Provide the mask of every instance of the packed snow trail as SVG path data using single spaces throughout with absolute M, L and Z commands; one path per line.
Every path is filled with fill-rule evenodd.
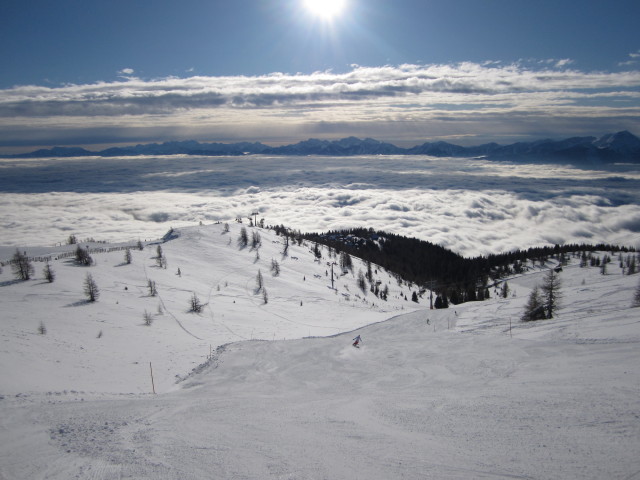
M 483 328 L 484 318 L 476 335 L 443 329 L 434 333 L 425 316 L 445 327 L 447 312 L 426 312 L 410 314 L 357 330 L 366 343 L 361 350 L 351 347 L 352 334 L 282 342 L 249 341 L 226 345 L 212 365 L 183 383 L 182 390 L 165 395 L 124 398 L 51 399 L 23 398 L 3 399 L 2 435 L 27 434 L 29 448 L 22 442 L 3 446 L 2 478 L 19 478 L 25 471 L 34 474 L 31 478 L 241 479 L 248 478 L 416 479 L 513 478 L 532 479 L 627 478 L 638 471 L 637 451 L 640 447 L 638 374 L 640 333 L 638 321 L 625 327 L 629 344 L 575 344 L 563 336 L 560 323 L 549 322 L 543 339 L 526 328 L 518 328 L 515 338 Z M 482 304 L 464 306 L 461 315 L 482 315 Z M 607 330 L 601 319 L 585 320 L 590 329 Z

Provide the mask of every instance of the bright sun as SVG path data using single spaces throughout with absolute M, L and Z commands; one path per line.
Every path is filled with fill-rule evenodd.
M 339 15 L 345 6 L 346 0 L 304 0 L 304 3 L 307 9 L 315 15 L 327 19 L 333 18 Z

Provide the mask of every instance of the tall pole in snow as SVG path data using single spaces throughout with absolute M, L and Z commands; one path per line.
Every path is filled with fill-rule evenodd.
M 155 389 L 153 374 L 152 365 L 150 361 L 150 372 L 151 376 L 152 388 L 153 394 L 156 394 Z

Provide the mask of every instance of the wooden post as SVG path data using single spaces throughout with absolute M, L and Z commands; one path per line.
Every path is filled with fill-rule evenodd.
M 150 370 L 152 385 L 153 394 L 156 394 L 155 389 L 153 374 L 152 365 L 150 361 Z

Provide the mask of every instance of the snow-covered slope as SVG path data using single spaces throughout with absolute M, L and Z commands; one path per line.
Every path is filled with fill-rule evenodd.
M 266 306 L 254 292 L 254 271 L 282 247 L 264 231 L 258 264 L 254 253 L 235 246 L 236 231 L 223 235 L 212 226 L 183 230 L 179 238 L 161 245 L 170 263 L 167 271 L 153 268 L 152 247 L 137 253 L 132 266 L 118 266 L 120 256 L 96 256 L 99 266 L 90 268 L 104 292 L 96 305 L 74 304 L 82 299 L 74 279 L 64 300 L 51 307 L 47 335 L 36 334 L 37 320 L 22 316 L 17 308 L 44 301 L 46 290 L 73 273 L 58 266 L 60 279 L 51 285 L 6 283 L 1 289 L 3 308 L 14 314 L 2 319 L 2 399 L 0 403 L 0 479 L 34 478 L 147 479 L 417 479 L 522 478 L 551 479 L 631 479 L 639 476 L 640 426 L 640 314 L 630 306 L 639 276 L 623 276 L 613 263 L 606 276 L 595 268 L 565 267 L 561 274 L 563 301 L 555 319 L 523 324 L 518 320 L 530 289 L 541 280 L 544 271 L 534 270 L 509 281 L 513 297 L 459 305 L 447 310 L 400 311 L 412 303 L 397 299 L 382 305 L 369 294 L 366 302 L 354 301 L 355 281 L 350 274 L 340 279 L 338 295 L 327 288 L 328 278 L 304 247 L 290 253 L 300 259 L 283 260 L 281 276 L 273 278 L 262 268 L 270 298 Z M 148 393 L 148 356 L 158 351 L 173 372 L 198 361 L 181 349 L 208 349 L 208 343 L 191 336 L 234 341 L 216 349 L 211 359 L 174 387 L 168 380 L 160 383 L 160 395 Z M 69 374 L 51 380 L 48 389 L 36 388 L 26 379 L 4 382 L 10 370 L 33 376 L 34 355 L 54 355 L 49 351 L 64 351 L 68 362 L 55 365 Z M 134 266 L 156 279 L 166 310 L 150 327 L 142 327 L 141 309 L 152 309 L 159 299 L 146 297 L 145 278 Z M 199 316 L 185 313 L 188 296 L 205 285 L 212 291 L 196 291 L 213 309 Z M 90 357 L 99 356 L 122 366 L 98 371 Z M 139 383 L 110 378 L 124 371 L 130 363 Z M 91 345 L 71 317 L 90 324 Z M 96 345 L 114 335 L 112 356 Z M 120 283 L 98 275 L 109 269 L 119 272 Z M 357 333 L 364 339 L 360 350 L 349 345 Z M 99 340 L 93 334 L 99 323 L 104 333 Z M 398 296 L 398 284 L 391 281 L 392 297 Z M 136 300 L 121 293 L 125 283 Z M 348 284 L 352 300 L 341 300 Z M 83 376 L 83 363 L 94 373 Z M 134 354 L 116 346 L 122 341 Z M 13 394 L 20 385 L 33 387 Z M 198 261 L 187 258 L 198 252 Z
M 338 261 L 324 249 L 322 260 L 316 260 L 309 245 L 290 245 L 287 256 L 283 256 L 284 240 L 271 230 L 247 228 L 250 245 L 241 249 L 237 242 L 242 225 L 232 223 L 226 233 L 223 223 L 176 230 L 172 240 L 148 244 L 142 252 L 132 248 L 132 264 L 124 264 L 124 250 L 91 253 L 97 265 L 89 267 L 76 266 L 73 258 L 61 258 L 60 252 L 75 250 L 76 246 L 26 248 L 27 255 L 34 257 L 49 255 L 56 278 L 52 284 L 43 279 L 44 262 L 34 262 L 35 278 L 27 282 L 15 281 L 10 266 L 5 266 L 0 277 L 0 301 L 2 305 L 0 364 L 2 368 L 1 394 L 71 390 L 117 393 L 138 393 L 151 391 L 149 362 L 153 368 L 156 392 L 165 392 L 173 388 L 177 379 L 205 361 L 217 346 L 240 340 L 300 338 L 310 336 L 325 336 L 350 330 L 420 306 L 403 298 L 412 294 L 406 285 L 402 286 L 386 272 L 375 270 L 374 277 L 389 286 L 390 294 L 386 303 L 367 291 L 366 295 L 356 286 L 358 272 L 367 268 L 355 259 L 353 271 L 344 275 L 339 266 L 334 266 L 334 289 L 331 289 L 331 263 Z M 87 273 L 91 274 L 101 292 L 96 303 L 87 303 L 82 289 Z M 206 305 L 200 314 L 188 313 L 193 293 Z M 257 289 L 256 280 L 259 270 L 264 280 L 268 303 Z M 167 269 L 158 267 L 156 257 L 159 244 L 166 259 Z M 16 248 L 0 248 L 0 259 L 10 260 Z M 259 234 L 263 246 L 257 249 L 250 247 L 253 233 Z M 90 244 L 88 248 L 108 250 L 124 246 Z M 158 296 L 150 296 L 148 280 L 156 283 Z M 145 311 L 154 317 L 151 327 L 143 325 Z M 273 260 L 279 263 L 280 273 L 276 277 L 271 269 Z M 37 333 L 42 322 L 47 335 Z

